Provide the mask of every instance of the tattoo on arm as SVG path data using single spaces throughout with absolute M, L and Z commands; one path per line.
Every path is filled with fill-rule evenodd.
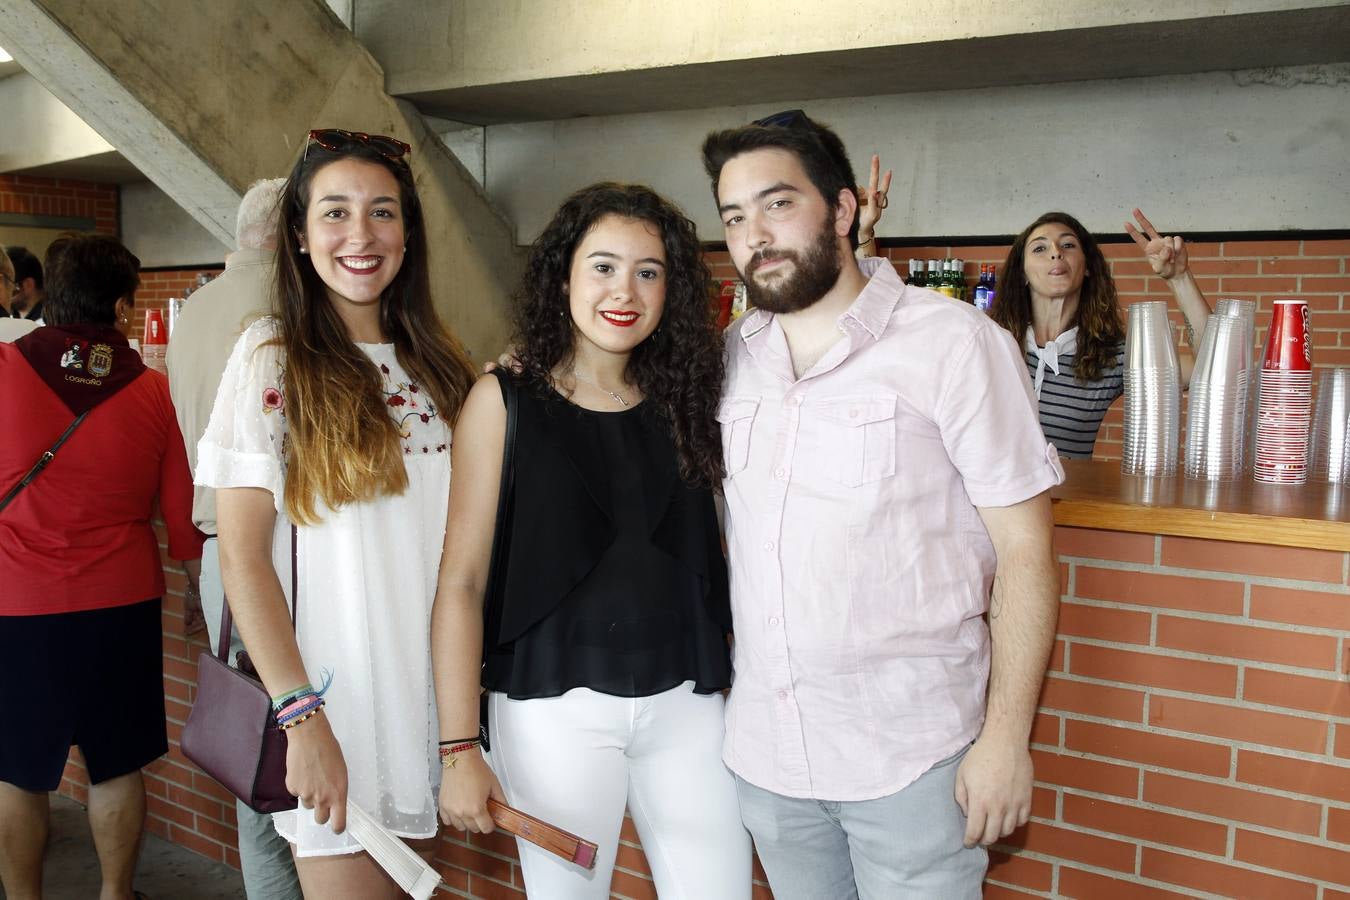
M 1003 577 L 995 575 L 989 611 L 988 615 L 990 620 L 996 619 L 1000 616 L 1003 606 Z

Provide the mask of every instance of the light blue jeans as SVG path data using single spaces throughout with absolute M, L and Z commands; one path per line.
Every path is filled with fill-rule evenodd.
M 288 842 L 277 834 L 270 814 L 261 814 L 253 811 L 240 800 L 236 804 L 241 869 L 248 900 L 304 900 Z M 210 650 L 215 653 L 224 595 L 220 572 L 217 539 L 211 538 L 204 543 L 199 588 L 210 641 Z M 233 666 L 236 650 L 243 648 L 236 631 L 232 636 L 229 660 Z
M 967 748 L 940 762 L 914 782 L 895 794 L 867 801 L 826 801 L 785 797 L 736 778 L 742 819 L 751 836 L 776 900 L 935 900 L 980 900 L 988 859 L 984 847 L 964 848 L 963 841 L 966 819 L 954 798 L 955 776 Z

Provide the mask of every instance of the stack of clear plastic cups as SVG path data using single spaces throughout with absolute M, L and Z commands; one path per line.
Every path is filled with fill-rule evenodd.
M 1274 300 L 1272 321 L 1261 365 L 1253 473 L 1256 481 L 1277 484 L 1301 484 L 1306 483 L 1308 471 L 1308 443 L 1312 409 L 1311 386 L 1311 329 L 1307 302 L 1300 300 Z
M 1310 453 L 1310 476 L 1311 480 L 1343 484 L 1350 483 L 1350 367 L 1322 370 L 1319 380 Z
M 1244 343 L 1248 360 L 1245 403 L 1243 413 L 1242 445 L 1241 449 L 1243 470 L 1250 470 L 1253 458 L 1252 449 L 1255 443 L 1256 409 L 1258 393 L 1260 353 L 1255 346 L 1255 320 L 1257 305 L 1255 301 L 1226 298 L 1219 298 L 1213 315 L 1235 317 L 1242 321 L 1245 333 Z
M 1177 472 L 1180 417 L 1180 370 L 1166 302 L 1140 302 L 1130 305 L 1128 314 L 1124 379 L 1124 435 L 1122 447 L 1122 472 L 1127 475 L 1170 476 Z
M 1245 430 L 1248 370 L 1252 351 L 1246 326 L 1239 316 L 1217 315 L 1210 316 L 1197 352 L 1189 390 L 1185 471 L 1186 477 L 1215 481 L 1230 481 L 1240 478 L 1242 471 L 1242 450 Z

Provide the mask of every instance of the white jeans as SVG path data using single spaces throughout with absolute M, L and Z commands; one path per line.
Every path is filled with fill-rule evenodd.
M 622 698 L 576 688 L 557 698 L 514 700 L 493 692 L 489 702 L 492 765 L 511 805 L 598 844 L 599 848 L 595 870 L 587 871 L 523 841 L 518 842 L 527 895 L 544 900 L 604 900 L 608 898 L 625 806 L 631 813 L 661 900 L 748 900 L 751 894 L 751 843 L 740 819 L 734 781 L 721 760 L 724 700 L 720 694 L 696 695 L 690 682 L 650 697 Z

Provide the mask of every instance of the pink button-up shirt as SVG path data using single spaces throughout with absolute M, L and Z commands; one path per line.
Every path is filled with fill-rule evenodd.
M 726 467 L 727 530 L 735 636 L 735 679 L 729 702 L 724 757 L 730 769 L 751 783 L 786 796 L 836 800 L 867 800 L 894 793 L 975 738 L 983 720 L 990 640 L 984 619 L 997 556 L 976 508 L 1008 506 L 1033 497 L 1064 479 L 1056 452 L 1042 434 L 1024 360 L 1010 336 L 979 310 L 927 290 L 905 286 L 887 260 L 864 260 L 869 283 L 838 322 L 841 338 L 802 379 L 795 379 L 784 333 L 772 315 L 751 310 L 728 333 L 728 382 L 719 410 Z

